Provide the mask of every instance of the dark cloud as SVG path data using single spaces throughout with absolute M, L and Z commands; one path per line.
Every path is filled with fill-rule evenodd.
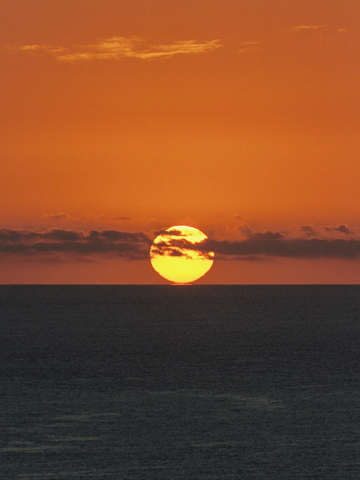
M 349 227 L 345 224 L 341 224 L 336 227 L 325 227 L 324 226 L 325 230 L 330 231 L 342 233 L 348 235 L 356 233 L 354 232 L 348 228 Z
M 113 220 L 120 221 L 128 221 L 132 220 L 132 218 L 127 216 L 117 216 L 113 217 Z
M 197 249 L 208 252 L 212 251 L 216 254 L 227 256 L 241 256 L 256 255 L 282 257 L 303 258 L 319 258 L 323 257 L 344 258 L 360 258 L 360 240 L 330 239 L 321 239 L 317 238 L 305 239 L 284 239 L 280 233 L 279 236 L 267 237 L 257 237 L 244 240 L 231 242 L 225 241 L 207 240 L 201 244 L 197 244 Z M 192 248 L 190 244 L 186 248 Z
M 268 231 L 263 233 L 259 232 L 253 232 L 246 223 L 239 225 L 239 231 L 246 237 L 250 240 L 255 241 L 272 240 L 276 240 L 282 238 L 283 236 L 281 233 Z
M 156 236 L 163 235 L 161 236 L 168 237 L 177 237 L 182 236 L 184 235 L 182 231 L 178 230 L 170 230 L 172 231 L 164 230 L 160 230 L 154 232 Z
M 45 214 L 46 217 L 53 219 L 62 219 L 69 218 L 69 215 L 65 213 L 61 213 L 57 214 Z
M 174 257 L 179 257 L 188 256 L 185 253 L 180 250 L 170 248 L 169 250 L 168 248 L 168 255 Z
M 0 242 L 13 242 L 20 241 L 22 237 L 22 235 L 19 231 L 6 229 L 1 229 L 0 232 Z
M 276 231 L 254 232 L 245 224 L 238 227 L 246 238 L 242 240 L 225 240 L 207 239 L 198 243 L 189 242 L 184 238 L 174 236 L 158 243 L 156 247 L 157 254 L 164 255 L 173 255 L 172 251 L 176 250 L 185 256 L 187 250 L 196 250 L 205 254 L 215 253 L 218 257 L 223 259 L 252 260 L 259 259 L 266 256 L 292 258 L 338 258 L 349 259 L 360 258 L 360 240 L 356 239 L 332 238 L 321 238 L 313 237 L 317 231 L 307 224 L 299 229 L 312 238 L 293 238 L 285 233 Z M 347 233 L 347 227 L 342 225 L 335 227 L 332 230 L 342 233 Z
M 45 239 L 51 240 L 66 241 L 66 240 L 71 241 L 78 241 L 82 239 L 82 235 L 79 232 L 66 230 L 59 229 L 55 229 L 45 234 L 41 234 L 40 238 Z
M 131 259 L 148 258 L 149 254 L 149 248 L 152 242 L 145 233 L 141 232 L 131 233 L 112 230 L 83 232 L 73 230 L 57 229 L 42 232 L 34 231 L 26 231 L 6 229 L 0 229 L 0 253 L 7 254 L 37 255 L 42 254 L 52 255 L 50 254 L 59 253 L 77 255 L 92 255 L 96 254 L 111 255 L 130 258 Z
M 253 233 L 252 234 L 249 239 L 250 240 L 254 242 L 263 242 L 282 239 L 283 235 L 278 232 L 274 232 L 268 231 L 264 233 L 257 232 Z
M 31 231 L 24 231 L 8 229 L 0 229 L 0 243 L 5 242 L 20 242 L 25 240 L 29 241 L 36 238 L 40 238 L 39 233 Z
M 303 225 L 305 226 L 300 226 L 300 230 L 306 234 L 308 236 L 315 236 L 316 234 L 316 230 L 310 225 Z
M 138 243 L 152 243 L 147 236 L 143 233 L 132 233 L 124 232 L 113 230 L 107 230 L 105 231 L 99 232 L 101 237 L 108 240 L 113 241 L 129 242 Z
M 193 250 L 201 252 L 211 258 L 213 251 L 220 259 L 255 260 L 266 256 L 292 258 L 325 258 L 360 259 L 360 239 L 353 238 L 291 238 L 280 232 L 252 232 L 248 227 L 246 239 L 236 241 L 208 239 L 199 243 L 191 243 L 180 237 L 180 232 L 171 232 L 164 242 L 158 243 L 155 248 L 156 254 L 176 256 L 188 255 L 189 251 Z M 0 254 L 37 256 L 42 255 L 48 258 L 55 255 L 89 256 L 98 255 L 104 255 L 134 259 L 147 259 L 152 241 L 144 232 L 127 232 L 112 230 L 82 232 L 74 230 L 56 229 L 45 231 L 36 231 L 12 229 L 0 229 Z M 348 234 L 353 233 L 347 226 L 342 224 L 331 229 L 338 234 Z M 301 228 L 304 233 L 312 234 L 311 227 L 305 226 Z

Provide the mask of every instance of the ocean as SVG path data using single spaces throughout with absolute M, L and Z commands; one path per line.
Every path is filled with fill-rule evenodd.
M 0 478 L 5 480 L 64 479 L 133 480 L 328 479 L 360 479 L 360 286 L 251 286 L 165 285 L 161 286 L 0 286 Z

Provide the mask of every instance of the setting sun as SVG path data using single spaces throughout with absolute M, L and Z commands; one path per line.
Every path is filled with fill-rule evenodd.
M 171 282 L 183 284 L 192 282 L 198 279 L 207 273 L 213 264 L 214 252 L 204 253 L 199 250 L 189 248 L 191 245 L 200 244 L 208 238 L 204 233 L 193 227 L 183 226 L 174 226 L 159 234 L 155 239 L 150 251 L 150 257 L 153 268 L 163 277 Z

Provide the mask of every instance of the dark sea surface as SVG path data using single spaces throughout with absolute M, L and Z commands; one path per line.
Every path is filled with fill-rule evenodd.
M 154 479 L 158 480 L 299 479 L 360 479 L 360 286 L 0 286 L 0 479 L 64 479 Z

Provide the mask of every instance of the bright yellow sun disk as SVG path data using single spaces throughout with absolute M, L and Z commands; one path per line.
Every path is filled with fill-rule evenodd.
M 184 284 L 193 282 L 207 273 L 213 264 L 214 253 L 210 252 L 204 253 L 199 250 L 193 250 L 180 245 L 184 242 L 195 244 L 202 242 L 208 238 L 204 233 L 197 229 L 192 227 L 182 225 L 171 227 L 157 237 L 154 241 L 150 251 L 150 258 L 153 268 L 164 278 L 174 283 Z

